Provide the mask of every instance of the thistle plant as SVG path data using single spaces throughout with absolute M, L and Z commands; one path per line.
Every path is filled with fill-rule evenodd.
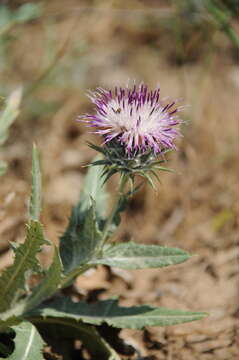
M 0 349 L 1 357 L 13 360 L 33 360 L 44 359 L 44 346 L 51 346 L 53 351 L 61 353 L 66 360 L 83 354 L 74 348 L 74 340 L 79 339 L 82 343 L 82 348 L 86 348 L 91 359 L 120 360 L 120 355 L 114 337 L 118 337 L 118 333 L 122 328 L 141 329 L 147 326 L 167 326 L 201 319 L 207 315 L 202 312 L 181 311 L 146 305 L 127 307 L 122 307 L 117 299 L 100 300 L 89 304 L 85 299 L 79 300 L 75 293 L 74 301 L 62 290 L 72 285 L 77 277 L 89 269 L 98 265 L 102 265 L 126 269 L 158 268 L 181 263 L 189 259 L 190 255 L 186 251 L 176 248 L 169 248 L 156 245 L 144 245 L 133 242 L 121 243 L 112 241 L 112 236 L 120 222 L 120 213 L 126 209 L 128 201 L 138 189 L 135 177 L 139 176 L 153 185 L 152 175 L 158 177 L 158 172 L 166 169 L 160 165 L 165 159 L 166 152 L 175 149 L 175 142 L 180 134 L 179 126 L 182 121 L 178 116 L 179 109 L 174 102 L 164 104 L 160 99 L 159 89 L 150 92 L 144 84 L 136 88 L 116 88 L 114 92 L 100 89 L 90 95 L 96 107 L 95 115 L 85 114 L 80 120 L 95 128 L 95 132 L 103 136 L 103 144 L 99 146 L 93 144 L 89 145 L 101 154 L 90 165 L 80 197 L 80 201 L 73 209 L 65 233 L 61 236 L 59 248 L 55 247 L 52 262 L 48 269 L 43 269 L 38 260 L 37 256 L 43 245 L 53 246 L 45 237 L 40 219 L 41 207 L 41 175 L 38 149 L 33 146 L 32 177 L 32 185 L 29 215 L 29 221 L 26 227 L 26 240 L 22 245 L 11 243 L 15 256 L 13 265 L 4 270 L 0 278 Z M 109 212 L 106 188 L 108 180 L 114 173 L 119 179 L 119 187 L 113 208 Z M 31 275 L 37 275 L 39 279 L 38 285 L 30 286 Z M 107 335 L 105 328 L 117 329 L 110 332 L 111 336 Z

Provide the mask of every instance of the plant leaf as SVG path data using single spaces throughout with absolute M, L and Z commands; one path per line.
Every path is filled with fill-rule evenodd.
M 15 348 L 13 352 L 8 359 L 11 360 L 44 360 L 42 352 L 44 343 L 40 335 L 34 325 L 29 322 L 23 322 L 19 325 L 12 327 L 16 333 L 15 342 Z
M 22 95 L 22 91 L 20 87 L 18 90 L 13 91 L 9 98 L 8 98 L 6 106 L 0 116 L 0 145 L 1 145 L 6 141 L 8 134 L 8 130 L 18 115 L 19 113 L 19 108 L 21 100 Z
M 0 5 L 0 31 L 1 29 L 6 27 L 6 25 L 12 21 L 12 13 L 9 8 L 5 5 Z
M 40 164 L 39 153 L 35 145 L 33 145 L 32 156 L 32 185 L 31 194 L 30 207 L 29 211 L 31 220 L 39 220 L 41 209 L 41 196 L 42 198 L 41 189 L 41 173 Z
M 77 212 L 72 214 L 68 228 L 66 232 L 63 236 L 60 243 L 60 252 L 65 274 L 69 275 L 72 271 L 77 274 L 78 269 L 80 270 L 82 265 L 86 264 L 92 258 L 96 251 L 98 245 L 102 237 L 102 234 L 99 229 L 96 219 L 95 206 L 94 201 L 91 207 L 85 211 L 84 215 L 85 217 L 83 221 L 79 217 Z
M 89 304 L 85 302 L 74 303 L 70 298 L 61 298 L 53 302 L 47 307 L 41 308 L 30 314 L 30 320 L 34 322 L 35 317 L 39 315 L 44 318 L 59 318 L 70 319 L 83 322 L 94 325 L 99 325 L 104 323 L 117 328 L 124 328 L 141 329 L 147 326 L 165 326 L 194 321 L 204 318 L 207 314 L 203 312 L 195 312 L 176 310 L 172 310 L 164 308 L 157 308 L 146 305 L 130 307 L 122 307 L 118 305 L 118 301 L 114 299 L 99 301 L 96 303 Z
M 189 259 L 191 255 L 184 251 L 180 249 L 176 248 L 171 248 L 163 247 L 156 245 L 145 245 L 139 244 L 132 242 L 116 244 L 107 244 L 104 248 L 101 254 L 101 257 L 90 260 L 92 264 L 102 264 L 115 267 L 127 269 L 132 269 L 155 268 L 168 266 L 181 263 Z
M 3 176 L 6 171 L 7 169 L 7 163 L 4 161 L 0 160 L 0 177 L 2 174 Z
M 77 274 L 81 269 L 83 264 L 89 261 L 96 251 L 102 235 L 100 230 L 105 220 L 105 214 L 107 206 L 107 194 L 103 185 L 101 175 L 101 170 L 97 167 L 92 166 L 87 173 L 84 186 L 80 196 L 80 201 L 78 205 L 73 208 L 67 229 L 60 240 L 60 255 L 63 263 L 64 273 L 70 277 Z
M 33 319 L 35 324 L 42 334 L 46 336 L 51 345 L 51 341 L 56 339 L 57 343 L 67 341 L 69 342 L 70 339 L 80 339 L 88 350 L 94 359 L 109 360 L 120 360 L 120 357 L 116 353 L 110 346 L 100 335 L 95 327 L 91 325 L 85 324 L 80 321 L 76 321 L 75 319 L 58 317 L 50 317 L 42 318 L 38 317 Z
M 33 2 L 31 3 L 27 3 L 20 6 L 17 11 L 15 11 L 14 17 L 14 21 L 21 24 L 35 19 L 39 17 L 42 13 L 42 9 L 41 4 L 34 4 Z
M 78 205 L 80 212 L 84 213 L 87 209 L 91 207 L 91 199 L 94 199 L 95 203 L 96 215 L 103 219 L 106 215 L 108 194 L 107 194 L 105 186 L 103 185 L 102 170 L 99 166 L 90 166 L 86 176 L 80 196 L 80 201 Z M 97 156 L 94 160 L 97 161 L 103 158 L 101 156 Z
M 31 221 L 27 226 L 27 233 L 25 242 L 14 249 L 15 257 L 13 265 L 4 270 L 0 278 L 0 286 L 1 290 L 0 295 L 0 311 L 1 313 L 11 308 L 12 305 L 17 302 L 18 298 L 22 295 L 22 293 L 25 289 L 26 277 L 32 272 L 39 273 L 41 270 L 40 265 L 36 257 L 36 256 L 41 249 L 41 246 L 47 243 L 45 239 L 42 231 L 42 227 L 40 223 L 36 221 Z
M 46 299 L 50 297 L 57 291 L 62 279 L 62 265 L 59 253 L 58 248 L 55 247 L 55 251 L 52 263 L 49 268 L 46 272 L 44 277 L 40 283 L 34 288 L 32 294 L 27 298 L 26 303 L 24 310 L 24 312 L 30 311 L 32 309 L 41 303 Z
M 6 320 L 1 320 L 0 318 L 0 332 L 2 332 L 7 331 L 5 330 L 15 325 L 18 325 L 21 320 L 16 316 L 11 316 L 6 318 L 8 319 Z
M 52 296 L 58 289 L 61 283 L 63 277 L 62 272 L 62 265 L 58 250 L 55 246 L 55 252 L 52 263 L 47 271 L 45 272 L 44 277 L 38 285 L 32 291 L 31 295 L 27 296 L 23 299 L 14 304 L 10 309 L 6 311 L 1 315 L 0 324 L 0 329 L 5 329 L 10 326 L 12 326 L 19 323 L 21 316 L 25 317 L 25 314 L 38 305 L 46 299 Z

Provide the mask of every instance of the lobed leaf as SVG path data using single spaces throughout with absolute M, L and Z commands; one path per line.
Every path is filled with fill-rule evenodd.
M 84 186 L 80 196 L 80 201 L 78 205 L 73 208 L 67 229 L 60 240 L 60 255 L 63 263 L 64 273 L 69 276 L 76 276 L 84 264 L 90 260 L 98 250 L 98 245 L 100 242 L 102 235 L 100 230 L 104 222 L 107 205 L 107 194 L 103 185 L 101 175 L 101 170 L 97 167 L 92 166 L 87 173 Z
M 49 268 L 46 272 L 42 280 L 33 290 L 31 295 L 26 299 L 26 303 L 24 309 L 25 313 L 30 310 L 37 306 L 45 300 L 55 294 L 58 289 L 62 279 L 62 265 L 59 253 L 58 248 L 55 247 L 55 251 L 52 263 Z
M 191 255 L 184 251 L 180 249 L 176 248 L 171 248 L 163 247 L 156 245 L 147 245 L 137 244 L 133 242 L 127 242 L 129 243 L 113 244 L 107 244 L 103 249 L 103 250 L 98 258 L 93 258 L 91 261 L 92 264 L 102 264 L 115 267 L 127 269 L 132 269 L 155 268 L 168 266 L 181 263 L 189 259 Z
M 42 353 L 44 342 L 34 325 L 29 322 L 23 322 L 19 325 L 12 327 L 16 334 L 15 341 L 15 348 L 13 352 L 8 359 L 11 360 L 45 360 Z
M 94 202 L 89 209 L 85 211 L 84 216 L 85 216 L 84 221 L 76 215 L 79 215 L 74 213 L 74 209 L 70 221 L 70 223 L 66 232 L 61 239 L 60 246 L 60 252 L 65 274 L 69 275 L 72 272 L 77 273 L 78 268 L 80 270 L 82 265 L 86 264 L 93 256 L 97 249 L 97 246 L 102 238 L 102 234 L 98 227 L 96 216 L 95 206 Z
M 146 305 L 130 307 L 122 307 L 118 305 L 118 301 L 114 299 L 99 301 L 96 303 L 89 304 L 83 301 L 76 303 L 69 298 L 61 298 L 51 303 L 48 307 L 40 308 L 30 315 L 31 322 L 39 316 L 52 319 L 57 318 L 71 319 L 77 321 L 82 321 L 89 324 L 96 325 L 100 325 L 104 323 L 117 328 L 124 328 L 141 329 L 147 326 L 165 326 L 194 321 L 204 318 L 207 314 L 203 312 L 195 312 L 176 310 L 172 310 L 164 308 L 157 308 Z
M 22 293 L 25 289 L 26 277 L 30 275 L 31 272 L 39 273 L 41 270 L 40 265 L 36 256 L 41 250 L 42 245 L 46 244 L 47 242 L 44 237 L 42 230 L 42 227 L 40 223 L 32 220 L 27 226 L 27 233 L 25 242 L 14 248 L 15 256 L 14 263 L 6 269 L 3 272 L 0 278 L 0 286 L 1 290 L 0 295 L 0 313 L 1 313 L 9 309 L 13 304 L 17 302 Z
M 33 321 L 43 336 L 46 336 L 49 344 L 53 343 L 53 346 L 57 342 L 59 350 L 59 342 L 62 344 L 69 344 L 72 339 L 80 339 L 88 350 L 94 359 L 109 360 L 120 360 L 120 357 L 116 353 L 112 347 L 102 338 L 97 330 L 94 326 L 86 324 L 80 321 L 76 321 L 75 319 L 58 317 L 50 318 L 51 317 L 42 318 L 38 317 L 33 319 Z

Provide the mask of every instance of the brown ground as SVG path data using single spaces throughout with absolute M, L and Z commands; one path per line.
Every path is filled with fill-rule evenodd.
M 182 248 L 197 255 L 184 264 L 162 270 L 114 271 L 110 274 L 104 267 L 77 279 L 76 288 L 85 294 L 95 289 L 102 289 L 100 299 L 119 294 L 122 304 L 128 305 L 145 303 L 173 308 L 208 311 L 211 315 L 203 321 L 166 328 L 150 328 L 143 332 L 123 331 L 121 335 L 144 355 L 161 360 L 236 360 L 239 356 L 238 323 L 239 313 L 238 301 L 239 291 L 238 187 L 239 165 L 238 159 L 239 113 L 238 95 L 239 83 L 238 59 L 229 41 L 223 35 L 208 28 L 206 36 L 189 28 L 191 32 L 183 43 L 185 58 L 176 61 L 176 40 L 166 20 L 173 10 L 162 5 L 162 9 L 145 7 L 136 0 L 130 2 L 96 1 L 87 9 L 88 1 L 66 0 L 48 2 L 45 16 L 34 23 L 15 28 L 7 46 L 1 74 L 1 87 L 5 94 L 18 84 L 32 85 L 24 100 L 22 113 L 11 132 L 10 139 L 0 155 L 9 162 L 10 167 L 6 176 L 1 178 L 0 199 L 1 268 L 10 263 L 12 258 L 7 241 L 22 241 L 24 234 L 24 227 L 30 184 L 30 166 L 31 144 L 34 140 L 41 150 L 44 170 L 44 210 L 42 219 L 47 236 L 57 243 L 58 236 L 63 232 L 72 205 L 77 201 L 84 173 L 83 167 L 95 153 L 87 148 L 86 140 L 93 140 L 93 136 L 88 134 L 83 125 L 75 122 L 77 114 L 90 110 L 89 102 L 85 96 L 85 90 L 97 86 L 110 86 L 116 83 L 125 84 L 128 78 L 144 81 L 153 87 L 159 82 L 164 96 L 183 98 L 183 103 L 191 104 L 183 114 L 189 122 L 183 127 L 184 137 L 179 145 L 180 151 L 171 155 L 170 166 L 177 170 L 177 174 L 162 174 L 163 183 L 157 193 L 147 187 L 133 200 L 118 233 L 118 237 L 124 240 L 133 239 L 140 243 L 152 243 Z M 49 264 L 50 254 L 46 248 L 42 261 Z M 53 70 L 44 78 L 44 70 L 51 62 Z M 116 179 L 111 182 L 111 190 L 116 184 Z

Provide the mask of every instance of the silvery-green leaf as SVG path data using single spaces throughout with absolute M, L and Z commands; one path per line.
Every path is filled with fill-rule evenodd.
M 93 358 L 93 359 L 108 360 L 120 360 L 120 357 L 116 353 L 105 340 L 101 337 L 99 333 L 95 327 L 76 320 L 72 318 L 56 317 L 52 318 L 48 317 L 45 318 L 37 317 L 32 318 L 33 323 L 35 324 L 42 334 L 47 336 L 50 345 L 51 341 L 58 343 L 69 342 L 73 339 L 80 339 L 88 350 Z
M 31 294 L 18 301 L 11 305 L 11 307 L 0 315 L 0 329 L 4 329 L 8 327 L 13 325 L 18 324 L 20 318 L 25 316 L 29 311 L 37 306 L 45 300 L 55 294 L 60 286 L 63 278 L 61 261 L 58 250 L 55 246 L 55 252 L 52 263 L 48 269 L 44 271 L 44 275 L 42 279 L 39 284 L 34 287 Z
M 11 360 L 44 360 L 43 353 L 44 342 L 36 328 L 36 327 L 29 322 L 23 322 L 18 325 L 13 327 L 14 332 L 15 330 L 16 336 L 14 339 L 15 344 L 15 348 L 13 352 L 8 359 Z
M 55 247 L 55 251 L 52 263 L 49 268 L 45 273 L 43 278 L 37 286 L 32 290 L 32 294 L 25 300 L 25 304 L 24 311 L 25 312 L 29 311 L 41 303 L 46 299 L 54 295 L 57 291 L 61 282 L 62 278 L 62 265 L 61 260 L 59 254 L 58 248 Z
M 94 325 L 99 325 L 104 323 L 117 328 L 126 328 L 141 329 L 147 326 L 165 326 L 188 322 L 204 318 L 207 314 L 203 312 L 195 312 L 178 310 L 174 310 L 158 307 L 159 308 L 146 305 L 129 307 L 122 307 L 118 305 L 118 301 L 114 299 L 99 301 L 95 303 L 89 304 L 83 301 L 76 303 L 69 298 L 59 298 L 46 307 L 40 308 L 31 314 L 30 315 L 30 319 L 40 316 L 44 318 L 55 318 L 70 319 Z
M 96 219 L 95 204 L 93 201 L 91 207 L 86 210 L 84 214 L 84 219 L 79 218 L 73 211 L 68 228 L 66 232 L 61 239 L 60 244 L 60 253 L 64 269 L 65 275 L 69 275 L 73 272 L 76 276 L 79 269 L 80 270 L 82 265 L 87 264 L 94 255 L 97 250 L 97 247 L 102 237 L 102 234 L 98 227 L 98 224 Z
M 101 170 L 97 167 L 91 167 L 89 168 L 80 196 L 80 200 L 77 206 L 72 209 L 72 211 L 67 228 L 60 240 L 60 255 L 63 263 L 64 273 L 73 278 L 75 276 L 81 271 L 83 265 L 91 259 L 98 250 L 98 246 L 102 236 L 101 231 L 102 225 L 105 220 L 105 216 L 107 205 L 107 194 L 102 183 Z
M 17 302 L 19 297 L 21 296 L 25 289 L 26 277 L 33 273 L 39 273 L 41 269 L 40 265 L 36 256 L 41 250 L 42 245 L 46 244 L 47 242 L 44 237 L 41 224 L 36 221 L 31 221 L 27 226 L 27 232 L 26 239 L 24 243 L 15 248 L 15 256 L 13 265 L 10 266 L 4 270 L 0 278 L 0 313 L 2 313 L 10 309 L 13 304 Z M 0 314 L 0 318 L 4 319 L 4 314 Z
M 180 249 L 176 248 L 169 248 L 156 245 L 147 245 L 139 244 L 132 242 L 116 244 L 107 244 L 103 249 L 99 257 L 93 258 L 91 261 L 92 264 L 102 264 L 114 267 L 129 269 L 158 268 L 181 263 L 189 259 L 191 255 L 184 251 Z

